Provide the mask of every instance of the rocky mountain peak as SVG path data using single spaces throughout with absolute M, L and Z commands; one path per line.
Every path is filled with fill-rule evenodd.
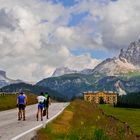
M 130 43 L 130 44 L 126 50 L 122 49 L 121 50 L 119 56 L 120 57 L 109 58 L 105 60 L 94 68 L 93 73 L 99 73 L 104 74 L 109 76 L 116 75 L 124 74 L 125 73 L 139 71 L 140 69 L 140 40 L 138 41 L 137 41 Z
M 73 74 L 77 73 L 87 75 L 94 73 L 93 72 L 92 73 L 93 69 L 87 69 L 89 68 L 85 69 L 81 70 L 82 71 L 74 70 L 73 70 L 67 67 L 59 67 L 61 68 L 56 68 L 56 69 L 52 75 L 52 77 L 56 77 L 61 76 L 67 74 Z
M 93 72 L 92 73 L 93 69 L 85 69 L 81 71 L 78 73 L 85 74 L 86 75 L 94 73 Z
M 11 79 L 6 76 L 6 72 L 1 70 L 0 71 L 0 88 L 6 86 L 10 84 L 17 83 L 21 83 L 23 81 L 19 80 L 15 80 Z
M 56 69 L 53 74 L 52 77 L 63 76 L 61 75 L 68 74 L 77 73 L 77 71 L 76 70 L 72 70 L 67 67 L 59 67 L 61 68 L 56 68 Z
M 140 40 L 138 41 L 137 41 L 130 43 L 129 48 L 128 46 L 127 50 L 121 49 L 119 57 L 119 59 L 124 61 L 125 60 L 129 63 L 134 64 L 132 65 L 140 67 Z

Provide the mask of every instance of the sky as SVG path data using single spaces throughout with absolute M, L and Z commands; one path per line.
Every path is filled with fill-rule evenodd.
M 75 70 L 82 70 L 88 68 L 92 69 L 98 64 L 107 58 L 118 56 L 121 48 L 126 49 L 131 42 L 139 39 L 140 33 L 140 0 L 0 0 L 0 51 L 1 49 L 0 58 L 0 69 L 7 72 L 8 77 L 15 79 L 21 79 L 27 81 L 32 81 L 36 82 L 44 78 L 51 76 L 54 70 L 59 67 L 68 67 Z

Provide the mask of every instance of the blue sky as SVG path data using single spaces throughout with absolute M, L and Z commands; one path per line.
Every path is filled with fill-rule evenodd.
M 72 52 L 73 54 L 78 56 L 79 55 L 85 54 L 90 52 L 90 55 L 94 58 L 102 60 L 105 60 L 107 58 L 112 58 L 118 55 L 117 53 L 113 52 L 111 53 L 107 51 L 101 50 L 96 50 L 92 51 L 87 49 L 81 49 L 79 50 L 72 50 Z
M 70 7 L 76 4 L 78 2 L 75 0 L 49 0 L 52 2 L 57 4 L 60 3 L 64 5 L 66 7 Z
M 69 7 L 73 6 L 79 2 L 79 3 L 84 0 L 49 0 L 55 3 L 62 3 L 65 7 Z M 98 2 L 101 3 L 106 4 L 110 1 L 108 0 L 93 0 Z M 118 1 L 116 0 L 111 0 L 114 1 Z
M 85 12 L 81 13 L 77 13 L 79 14 L 75 13 L 70 15 L 72 16 L 68 24 L 69 27 L 74 26 L 78 26 L 79 22 L 80 24 L 84 18 L 88 16 L 89 13 L 88 12 Z

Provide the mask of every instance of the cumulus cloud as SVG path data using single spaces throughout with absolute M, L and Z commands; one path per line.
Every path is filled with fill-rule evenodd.
M 98 1 L 90 1 L 88 2 L 85 0 L 77 7 L 76 11 L 80 12 L 82 9 L 88 11 L 89 11 L 90 15 L 87 19 L 86 22 L 88 21 L 88 23 L 93 22 L 96 26 L 98 34 L 100 34 L 101 40 L 103 44 L 102 45 L 109 50 L 113 50 L 112 49 L 116 50 L 120 50 L 120 48 L 122 48 L 127 47 L 130 42 L 138 39 L 140 35 L 140 31 L 139 30 L 140 26 L 140 22 L 139 18 L 140 14 L 140 4 L 139 0 L 133 0 L 135 1 L 130 0 L 126 0 L 108 1 L 101 3 Z
M 55 33 L 55 37 L 54 38 L 56 42 L 60 44 L 63 43 L 67 45 L 67 47 L 71 49 L 76 48 L 84 48 L 86 47 L 90 49 L 90 48 L 93 49 L 102 47 L 100 43 L 97 41 L 97 37 L 93 37 L 89 34 L 84 31 L 84 30 L 85 29 L 81 30 L 83 28 L 79 27 L 67 27 L 62 26 L 58 27 Z
M 131 41 L 137 40 L 140 34 L 139 27 L 140 29 L 140 22 L 139 18 L 140 14 L 140 4 L 139 0 L 133 0 L 135 1 L 128 0 L 122 1 L 124 0 L 119 0 L 115 2 L 111 2 L 108 6 L 103 9 L 104 12 L 102 21 L 101 26 L 102 33 L 104 44 L 105 42 L 105 46 L 109 46 L 110 49 L 112 46 L 117 47 L 120 49 L 121 48 L 128 45 L 130 42 Z
M 72 69 L 77 70 L 83 70 L 83 65 L 88 69 L 93 68 L 93 66 L 95 66 L 101 62 L 101 60 L 94 59 L 88 54 L 84 54 L 86 55 L 74 56 L 69 57 L 69 59 L 68 59 L 66 64 L 64 65 Z
M 56 67 L 63 66 L 67 65 L 75 67 L 77 64 L 71 64 L 73 60 L 83 61 L 82 59 L 80 60 L 78 56 L 72 55 L 69 49 L 68 44 L 72 41 L 68 41 L 70 36 L 71 28 L 65 28 L 68 21 L 69 15 L 66 9 L 61 5 L 54 5 L 50 2 L 47 2 L 44 7 L 44 3 L 38 3 L 32 0 L 28 1 L 21 2 L 14 0 L 11 4 L 11 1 L 5 0 L 7 2 L 1 1 L 0 10 L 0 16 L 2 20 L 0 22 L 0 47 L 1 51 L 0 56 L 1 58 L 0 63 L 0 67 L 8 72 L 8 76 L 15 78 L 22 79 L 28 81 L 36 81 L 49 76 L 52 74 Z M 61 43 L 60 40 L 55 42 L 54 43 L 54 38 L 59 36 L 57 36 L 58 34 L 61 39 L 65 37 L 64 42 Z M 85 68 L 87 61 L 79 66 Z M 33 4 L 38 4 L 34 8 Z M 45 10 L 42 15 L 42 9 Z M 92 59 L 90 56 L 90 62 Z M 90 66 L 94 68 L 94 65 Z M 65 14 L 63 13 L 65 9 Z M 74 36 L 74 31 L 72 33 Z M 79 68 L 77 65 L 77 70 Z M 62 19 L 65 17 L 65 20 Z M 82 57 L 84 58 L 84 54 Z M 86 54 L 85 57 L 86 59 Z

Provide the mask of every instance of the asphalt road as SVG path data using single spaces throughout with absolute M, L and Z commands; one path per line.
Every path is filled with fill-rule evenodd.
M 26 121 L 18 121 L 17 119 L 17 115 L 18 109 L 14 109 L 6 111 L 1 111 L 0 114 L 0 140 L 30 140 L 35 134 L 36 130 L 40 128 L 45 126 L 46 124 L 47 123 L 53 119 L 62 112 L 64 108 L 69 104 L 67 103 L 52 103 L 50 107 L 49 108 L 49 119 L 46 119 L 46 117 L 44 117 L 43 121 L 36 121 L 36 118 L 37 104 L 35 105 L 27 106 L 26 109 Z

